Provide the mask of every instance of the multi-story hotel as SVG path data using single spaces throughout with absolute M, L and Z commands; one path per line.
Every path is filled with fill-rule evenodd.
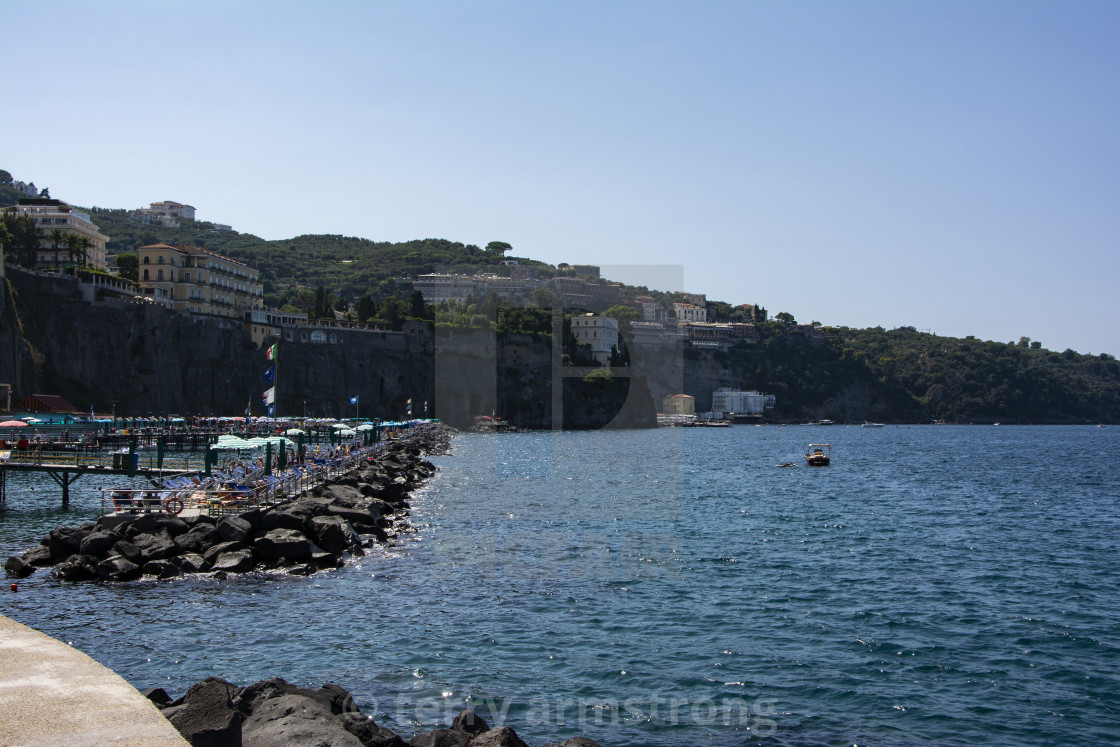
M 243 319 L 246 311 L 264 309 L 263 288 L 258 271 L 242 263 L 189 244 L 172 247 L 164 244 L 142 246 L 139 250 L 139 278 L 143 295 L 177 310 L 195 313 Z
M 101 233 L 86 213 L 56 198 L 18 198 L 18 205 L 0 208 L 4 212 L 28 215 L 34 220 L 42 235 L 37 261 L 39 267 L 53 267 L 73 263 L 102 269 L 106 268 L 105 247 L 109 237 Z M 65 243 L 51 238 L 51 232 L 56 229 L 64 234 L 75 235 L 87 239 L 84 258 L 72 257 Z
M 571 323 L 572 333 L 579 344 L 587 345 L 591 347 L 592 354 L 596 361 L 605 366 L 609 366 L 612 350 L 618 347 L 618 338 L 619 328 L 617 320 L 609 317 L 603 317 L 592 314 L 587 314 L 573 317 Z

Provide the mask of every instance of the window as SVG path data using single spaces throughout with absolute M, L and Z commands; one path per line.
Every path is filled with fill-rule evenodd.
M 183 275 L 183 279 L 186 283 L 190 281 L 190 272 L 184 272 Z
M 157 272 L 157 281 L 162 281 L 164 278 L 164 273 L 163 269 L 159 269 Z
M 143 259 L 143 263 L 146 264 L 150 264 L 150 257 L 148 256 L 144 256 Z
M 150 279 L 149 276 L 149 271 L 150 270 L 146 269 L 143 272 L 143 280 L 147 281 Z
M 159 257 L 158 255 L 157 262 L 159 264 L 163 264 L 164 262 L 164 258 L 161 254 Z

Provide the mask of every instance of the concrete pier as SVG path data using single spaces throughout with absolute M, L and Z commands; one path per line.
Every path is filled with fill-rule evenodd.
M 15 747 L 96 747 L 102 745 L 121 747 L 182 747 L 188 744 L 155 706 L 117 674 L 75 648 L 0 615 L 0 744 Z

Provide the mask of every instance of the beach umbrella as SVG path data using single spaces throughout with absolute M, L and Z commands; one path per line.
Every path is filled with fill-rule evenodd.
M 345 428 L 337 431 L 337 434 L 341 437 L 352 437 L 358 434 L 354 429 Z
M 0 422 L 0 427 L 5 428 L 14 428 L 27 427 L 28 423 L 18 420 L 10 420 L 6 421 Z
M 337 430 L 348 429 L 349 429 L 349 426 L 345 424 L 341 423 L 337 423 L 331 426 L 331 427 Z
M 363 423 L 355 428 L 355 430 L 360 431 L 370 431 L 374 429 L 373 425 L 369 423 Z
M 304 435 L 305 433 L 304 431 L 298 428 L 292 428 L 285 431 L 285 435 Z

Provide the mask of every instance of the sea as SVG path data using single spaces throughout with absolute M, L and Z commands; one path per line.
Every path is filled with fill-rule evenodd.
M 458 710 L 470 706 L 492 725 L 512 726 L 531 746 L 585 734 L 607 747 L 878 745 L 1120 745 L 1120 471 L 1120 428 L 1034 426 L 742 426 L 726 428 L 456 435 L 448 454 L 433 457 L 439 472 L 412 500 L 412 530 L 341 569 L 305 578 L 272 575 L 65 585 L 40 570 L 1 597 L 0 612 L 83 650 L 140 689 L 162 687 L 174 697 L 211 674 L 243 686 L 273 676 L 311 687 L 340 683 L 363 711 L 404 736 L 448 725 Z M 0 521 L 0 550 L 6 556 L 32 546 L 53 527 L 95 519 L 108 476 L 74 482 L 68 511 L 53 481 L 12 475 Z M 810 442 L 831 444 L 832 466 L 807 468 L 803 456 Z

